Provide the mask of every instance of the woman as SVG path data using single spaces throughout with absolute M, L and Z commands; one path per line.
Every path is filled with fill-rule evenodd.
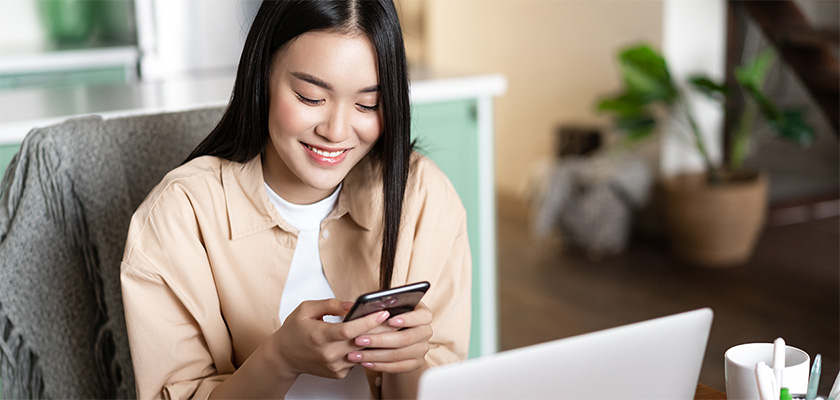
M 303 398 L 414 397 L 419 376 L 427 367 L 466 358 L 470 313 L 470 261 L 464 209 L 449 181 L 432 162 L 410 150 L 407 67 L 397 14 L 391 0 L 372 1 L 264 1 L 245 42 L 230 104 L 219 124 L 180 167 L 169 173 L 137 210 L 131 222 L 122 268 L 123 299 L 139 397 Z M 348 322 L 338 323 L 359 294 L 423 280 L 431 281 L 431 288 L 416 310 L 390 318 L 386 310 Z

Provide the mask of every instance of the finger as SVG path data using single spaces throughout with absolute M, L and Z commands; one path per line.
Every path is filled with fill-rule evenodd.
M 412 359 L 423 359 L 428 351 L 430 347 L 427 342 L 421 342 L 409 346 L 392 349 L 366 349 L 352 352 L 348 354 L 348 360 L 356 362 L 384 363 L 397 362 Z
M 387 311 L 379 311 L 351 321 L 334 324 L 328 328 L 328 333 L 327 338 L 333 341 L 339 341 L 350 340 L 367 332 L 384 322 L 390 315 Z
M 339 374 L 343 371 L 348 370 L 360 364 L 359 362 L 350 360 L 347 356 L 345 358 L 339 361 L 334 361 L 327 365 L 327 368 L 333 372 Z
M 419 342 L 428 342 L 432 335 L 432 328 L 428 325 L 421 326 L 390 332 L 386 332 L 374 334 L 366 334 L 355 338 L 354 343 L 358 346 L 372 348 L 399 348 L 409 346 Z
M 433 319 L 433 315 L 430 309 L 421 303 L 419 303 L 417 307 L 412 311 L 397 315 L 388 320 L 388 325 L 398 328 L 411 327 L 431 324 Z
M 391 332 L 395 332 L 399 330 L 399 328 L 389 326 L 387 323 L 382 323 L 364 334 L 375 334 Z
M 390 332 L 396 332 L 400 328 L 392 327 L 384 323 L 383 323 L 364 333 L 360 336 L 356 337 L 355 343 L 362 347 L 366 347 L 370 344 L 369 340 L 368 335 Z M 362 339 L 361 341 L 358 339 Z

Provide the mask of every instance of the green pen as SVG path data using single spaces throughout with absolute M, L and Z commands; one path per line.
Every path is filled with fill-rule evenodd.
M 792 396 L 790 393 L 788 388 L 781 388 L 780 392 L 780 396 L 779 399 L 782 400 L 792 400 Z
M 821 354 L 817 354 L 814 360 L 810 373 L 810 377 L 809 381 L 806 395 L 805 400 L 814 400 L 816 396 L 819 383 L 819 379 L 821 374 Z

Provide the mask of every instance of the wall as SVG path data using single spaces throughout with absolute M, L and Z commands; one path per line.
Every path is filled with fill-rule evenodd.
M 665 0 L 663 11 L 663 39 L 662 52 L 667 62 L 673 78 L 678 85 L 683 85 L 691 75 L 702 74 L 716 81 L 725 81 L 727 8 L 725 0 Z M 662 146 L 660 170 L 663 175 L 672 175 L 682 172 L 704 171 L 705 166 L 686 127 L 686 121 L 670 119 L 662 126 Z M 694 114 L 712 163 L 718 166 L 722 157 L 722 144 L 723 110 L 718 103 L 701 94 L 688 90 L 685 95 Z
M 800 10 L 815 28 L 832 32 L 837 33 L 840 26 L 840 2 L 833 0 L 793 0 L 797 4 Z
M 142 55 L 140 69 L 144 80 L 162 80 L 192 75 L 208 71 L 235 71 L 251 23 L 260 5 L 259 0 L 177 0 L 135 0 L 138 26 L 139 45 Z
M 562 123 L 588 124 L 593 123 L 605 124 L 606 120 L 595 113 L 594 105 L 598 97 L 618 89 L 619 81 L 615 60 L 617 49 L 621 46 L 643 39 L 658 47 L 661 42 L 662 20 L 662 1 L 589 1 L 583 0 L 551 1 L 529 0 L 512 1 L 496 0 L 427 0 L 423 6 L 425 13 L 423 61 L 432 67 L 449 71 L 479 73 L 504 73 L 509 83 L 508 93 L 496 100 L 496 180 L 499 191 L 522 195 L 524 182 L 537 163 L 553 154 L 555 128 Z
M 39 46 L 44 42 L 45 36 L 41 27 L 38 11 L 34 0 L 0 0 L 0 55 L 10 52 L 16 52 L 21 50 Z

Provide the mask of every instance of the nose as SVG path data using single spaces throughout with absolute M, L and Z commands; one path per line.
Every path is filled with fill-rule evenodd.
M 350 136 L 352 129 L 350 123 L 350 117 L 344 107 L 339 106 L 335 106 L 326 114 L 325 118 L 316 128 L 315 133 L 325 138 L 332 143 L 339 143 L 344 141 Z

